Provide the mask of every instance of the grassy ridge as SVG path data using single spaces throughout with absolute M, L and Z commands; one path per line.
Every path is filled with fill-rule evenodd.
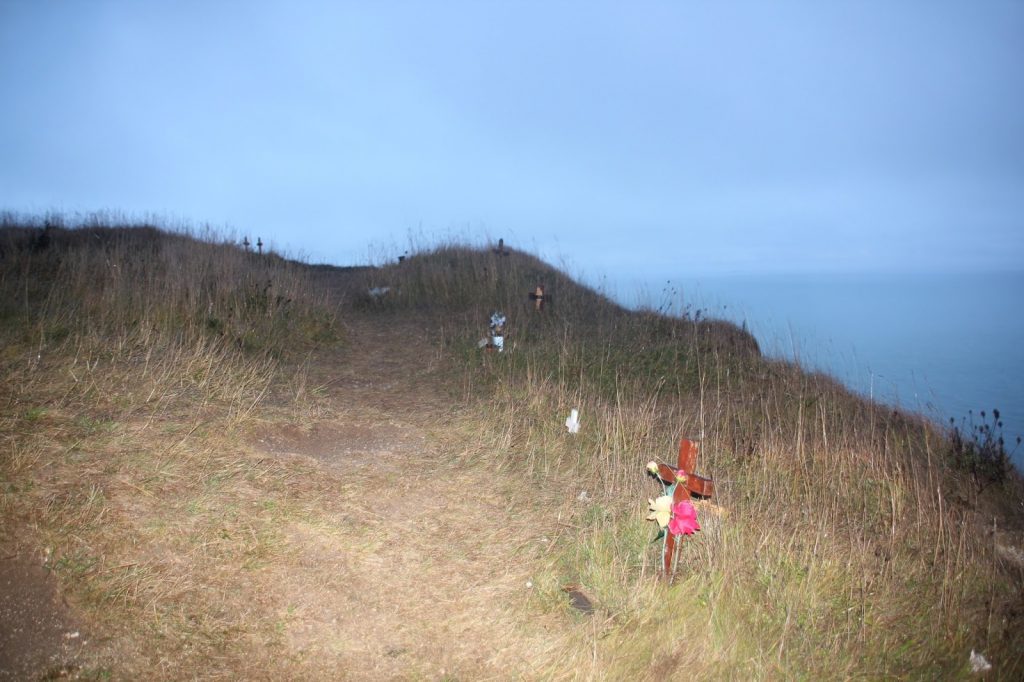
M 85 595 L 83 603 L 128 638 L 133 627 L 201 670 L 225 658 L 281 671 L 304 662 L 280 656 L 280 624 L 244 620 L 249 583 L 285 564 L 282 518 L 327 528 L 332 496 L 310 469 L 243 455 L 231 435 L 261 413 L 271 393 L 285 397 L 274 406 L 301 423 L 312 408 L 301 367 L 306 354 L 340 339 L 340 319 L 413 320 L 445 361 L 445 379 L 430 375 L 462 408 L 448 429 L 461 435 L 451 457 L 468 467 L 493 466 L 522 487 L 520 498 L 553 520 L 543 531 L 551 549 L 536 570 L 535 608 L 565 615 L 568 626 L 554 636 L 547 677 L 617 678 L 698 676 L 716 678 L 947 677 L 965 673 L 969 649 L 983 650 L 1006 680 L 1023 676 L 1022 569 L 1005 548 L 1021 547 L 1021 486 L 1016 476 L 984 482 L 957 465 L 955 443 L 933 424 L 856 397 L 829 377 L 761 356 L 752 337 L 730 323 L 627 311 L 527 254 L 450 245 L 413 255 L 400 264 L 342 272 L 257 256 L 226 242 L 136 226 L 130 229 L 96 224 L 73 230 L 9 219 L 0 228 L 1 422 L 8 449 L 3 465 L 4 543 L 35 542 L 52 549 L 54 571 Z M 702 438 L 701 469 L 717 479 L 716 505 L 701 507 L 702 533 L 684 543 L 679 572 L 670 585 L 656 579 L 658 557 L 645 502 L 661 490 L 643 471 L 648 459 L 672 460 L 680 436 Z M 506 354 L 484 354 L 476 347 L 495 308 L 509 315 Z M 595 618 L 575 622 L 560 587 L 580 583 L 599 607 Z M 245 570 L 217 587 L 219 603 L 211 603 L 199 573 L 218 573 L 234 565 Z M 570 439 L 560 423 L 575 406 L 581 409 L 583 431 Z M 542 282 L 553 305 L 537 314 L 526 294 Z M 161 669 L 153 649 L 139 650 L 144 673 Z M 369 295 L 370 287 L 391 287 L 383 298 Z M 31 537 L 8 535 L 29 526 Z
M 193 340 L 213 334 L 246 350 L 278 354 L 298 340 L 308 345 L 329 338 L 333 324 L 320 301 L 308 289 L 308 276 L 303 266 L 270 253 L 261 257 L 207 234 L 198 236 L 162 231 L 152 226 L 112 227 L 99 224 L 70 229 L 51 225 L 40 227 L 26 226 L 9 218 L 0 223 L 0 253 L 3 257 L 2 281 L 5 295 L 0 313 L 15 326 L 41 334 L 40 343 L 57 344 L 72 333 L 104 335 L 109 339 L 147 329 L 170 339 Z
M 239 407 L 251 405 L 268 386 L 275 366 L 282 358 L 336 340 L 337 328 L 332 312 L 309 286 L 310 278 L 304 267 L 271 254 L 260 257 L 222 241 L 162 231 L 152 226 L 112 227 L 97 223 L 73 229 L 52 225 L 33 225 L 7 218 L 0 227 L 0 314 L 7 371 L 24 378 L 16 384 L 27 389 L 35 376 L 46 377 L 49 391 L 64 385 L 69 400 L 115 384 L 126 374 L 143 379 L 149 394 L 137 407 L 175 395 L 231 400 Z M 67 365 L 55 382 L 51 374 L 34 371 L 54 363 Z M 17 362 L 27 355 L 35 357 L 28 364 Z

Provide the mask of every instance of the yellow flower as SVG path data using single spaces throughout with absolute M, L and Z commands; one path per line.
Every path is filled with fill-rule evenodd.
M 668 524 L 672 514 L 672 506 L 673 500 L 671 496 L 663 495 L 654 500 L 649 499 L 649 508 L 652 513 L 647 516 L 647 520 L 656 520 L 661 528 L 665 528 Z

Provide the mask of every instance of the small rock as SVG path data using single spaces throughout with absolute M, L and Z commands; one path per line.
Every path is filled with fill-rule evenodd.
M 575 584 L 564 585 L 562 590 L 568 594 L 570 598 L 570 602 L 571 606 L 585 615 L 592 615 L 594 611 L 593 601 L 584 593 L 579 585 Z

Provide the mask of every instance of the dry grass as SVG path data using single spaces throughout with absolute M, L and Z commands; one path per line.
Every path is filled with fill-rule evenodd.
M 1006 680 L 1024 675 L 1020 568 L 999 547 L 1020 547 L 1020 486 L 1015 478 L 984 489 L 950 464 L 948 436 L 918 418 L 866 403 L 826 377 L 760 357 L 751 338 L 728 323 L 629 313 L 529 256 L 450 246 L 412 256 L 399 266 L 347 271 L 315 269 L 178 234 L 92 225 L 80 230 L 48 229 L 9 220 L 0 232 L 4 379 L 0 407 L 5 456 L 0 469 L 0 544 L 44 559 L 93 631 L 92 653 L 77 670 L 84 677 L 557 679 L 947 677 L 965 674 L 969 649 L 983 650 Z M 658 485 L 643 475 L 646 460 L 671 458 L 680 436 L 703 437 L 701 469 L 717 478 L 715 505 L 701 507 L 702 533 L 684 543 L 680 570 L 670 584 L 658 579 L 654 530 L 642 519 Z M 482 355 L 475 345 L 495 307 L 509 314 L 508 353 Z M 575 614 L 561 588 L 577 583 L 597 604 L 593 617 Z M 537 315 L 525 294 L 542 281 L 555 305 Z M 560 424 L 572 407 L 581 408 L 583 431 L 571 438 Z M 393 291 L 378 301 L 365 292 L 383 284 Z
M 503 471 L 544 491 L 587 500 L 572 506 L 573 542 L 563 544 L 541 582 L 555 601 L 560 584 L 580 583 L 597 596 L 607 620 L 577 642 L 573 676 L 620 678 L 646 669 L 652 677 L 691 674 L 716 678 L 948 676 L 965 673 L 970 649 L 985 651 L 1008 680 L 1024 673 L 1020 568 L 995 549 L 1001 544 L 1021 545 L 1022 516 L 1020 476 L 1014 475 L 991 490 L 954 466 L 948 434 L 918 417 L 868 403 L 824 375 L 808 373 L 793 364 L 759 358 L 742 331 L 724 323 L 627 313 L 517 252 L 508 258 L 451 246 L 369 274 L 369 281 L 399 287 L 398 296 L 377 305 L 397 310 L 431 310 L 443 315 L 447 351 L 464 360 L 463 395 L 478 405 L 471 429 L 486 425 L 489 452 L 500 452 Z M 652 583 L 658 552 L 642 519 L 646 501 L 659 489 L 643 472 L 649 458 L 671 459 L 680 436 L 703 437 L 702 468 L 716 477 L 721 516 L 704 513 L 705 533 L 685 545 L 682 567 L 672 587 Z M 508 355 L 478 358 L 474 344 L 492 306 L 509 314 Z M 556 293 L 555 306 L 537 315 L 525 295 L 541 281 Z M 560 424 L 571 408 L 580 408 L 585 427 L 577 437 L 568 436 Z M 561 678 L 564 667 L 547 671 Z
M 268 507 L 297 513 L 280 493 L 293 472 L 240 446 L 239 437 L 271 390 L 304 401 L 304 373 L 280 374 L 282 366 L 300 370 L 302 356 L 337 337 L 335 318 L 324 297 L 313 292 L 305 269 L 271 254 L 260 258 L 226 243 L 207 242 L 146 227 L 127 228 L 88 224 L 77 229 L 8 222 L 0 230 L 3 336 L 2 430 L 11 455 L 3 461 L 4 544 L 42 557 L 110 644 L 94 648 L 99 672 L 115 660 L 121 677 L 189 669 L 200 670 L 235 640 L 250 594 L 243 585 L 211 587 L 211 576 L 241 570 L 243 579 L 280 550 L 279 530 L 266 517 Z M 210 596 L 221 606 L 211 610 Z

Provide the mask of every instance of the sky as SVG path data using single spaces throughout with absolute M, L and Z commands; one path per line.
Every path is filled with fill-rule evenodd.
M 0 210 L 31 214 L 109 212 L 230 231 L 311 261 L 349 265 L 452 239 L 499 239 L 592 275 L 776 273 L 1000 271 L 1024 268 L 1024 2 L 907 0 L 736 2 L 309 2 L 0 0 Z

